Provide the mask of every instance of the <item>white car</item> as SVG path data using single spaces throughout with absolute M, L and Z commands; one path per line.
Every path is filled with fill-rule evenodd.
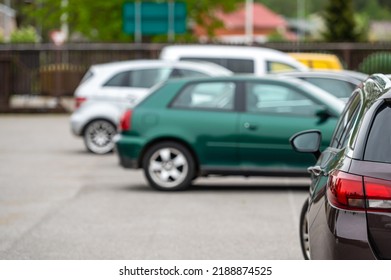
M 182 61 L 208 61 L 222 66 L 230 70 L 235 73 L 245 73 L 259 75 L 265 75 L 263 74 L 285 71 L 305 71 L 309 68 L 284 52 L 268 48 L 244 46 L 214 45 L 170 45 L 163 48 L 160 54 L 160 58 L 165 60 Z
M 151 87 L 170 78 L 183 77 L 224 76 L 231 75 L 232 72 L 221 66 L 212 63 L 202 62 L 151 60 L 134 60 L 130 61 L 116 62 L 91 66 L 78 87 L 75 91 L 76 109 L 71 118 L 71 127 L 72 131 L 75 135 L 83 137 L 87 149 L 92 152 L 98 154 L 104 154 L 113 150 L 114 146 L 112 139 L 117 132 L 117 126 L 119 122 L 122 111 L 126 108 L 132 107 L 146 97 Z

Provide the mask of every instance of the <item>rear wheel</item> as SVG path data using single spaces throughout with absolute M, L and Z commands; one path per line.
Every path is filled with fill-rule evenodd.
M 143 167 L 146 178 L 151 186 L 159 190 L 171 191 L 184 189 L 190 186 L 191 182 L 195 175 L 195 165 L 193 157 L 186 147 L 178 143 L 169 141 L 154 145 L 146 152 L 143 163 Z
M 115 126 L 110 122 L 106 120 L 94 120 L 87 125 L 84 132 L 84 141 L 87 149 L 91 152 L 98 154 L 105 154 L 110 152 L 113 150 L 114 146 L 112 139 L 117 132 Z
M 310 248 L 309 239 L 308 222 L 308 218 L 307 214 L 308 208 L 308 199 L 306 199 L 303 205 L 300 216 L 300 240 L 302 252 L 305 260 L 309 260 L 310 258 Z

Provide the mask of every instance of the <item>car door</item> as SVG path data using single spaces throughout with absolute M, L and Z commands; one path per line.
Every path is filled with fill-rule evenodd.
M 236 89 L 236 83 L 231 81 L 209 81 L 207 82 L 197 82 L 188 84 L 179 94 L 171 104 L 171 109 L 166 112 L 164 117 L 166 118 L 164 122 L 168 126 L 167 130 L 162 124 L 161 129 L 169 131 L 189 143 L 194 150 L 203 169 L 210 169 L 217 170 L 228 167 L 235 167 L 238 165 L 237 144 L 237 125 L 239 112 L 238 114 L 235 103 Z
M 330 174 L 337 169 L 347 171 L 351 163 L 351 159 L 346 156 L 346 148 L 350 134 L 354 132 L 353 127 L 359 115 L 359 110 L 361 106 L 361 99 L 358 89 L 347 104 L 339 119 L 329 146 L 321 155 L 317 162 L 310 167 L 311 175 L 311 179 L 308 214 L 309 235 L 311 236 L 311 242 L 321 244 L 327 237 L 324 227 L 328 224 L 325 220 L 328 215 L 325 206 L 326 192 Z M 315 246 L 311 250 L 311 255 L 316 256 L 322 256 L 324 253 L 322 248 Z
M 318 197 L 320 197 L 319 193 L 325 192 L 324 188 L 328 179 L 328 175 L 341 160 L 345 153 L 344 149 L 346 147 L 348 138 L 352 132 L 352 128 L 358 116 L 359 110 L 362 102 L 359 88 L 353 93 L 353 97 L 350 99 L 341 115 L 337 124 L 328 148 L 323 151 L 320 157 L 314 166 L 314 167 L 322 172 L 311 172 L 312 180 L 310 188 L 310 201 L 315 203 Z
M 267 82 L 247 81 L 244 86 L 245 101 L 244 110 L 240 117 L 239 126 L 239 134 L 238 145 L 241 164 L 243 168 L 252 168 L 268 170 L 273 172 L 278 170 L 285 171 L 289 170 L 303 172 L 309 165 L 314 164 L 315 159 L 312 155 L 304 154 L 299 154 L 293 151 L 289 143 L 289 138 L 294 134 L 299 131 L 310 129 L 319 129 L 326 135 L 331 135 L 336 122 L 336 118 L 330 118 L 323 120 L 316 115 L 319 111 L 324 110 L 324 106 L 315 100 L 310 98 L 305 92 L 289 84 L 270 81 Z

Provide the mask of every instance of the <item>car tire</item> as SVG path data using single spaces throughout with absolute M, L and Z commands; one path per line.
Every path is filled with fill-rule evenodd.
M 116 126 L 109 121 L 100 119 L 101 120 L 94 120 L 87 124 L 84 130 L 84 135 L 83 133 L 84 141 L 85 145 L 88 150 L 89 151 L 96 154 L 106 154 L 113 151 L 114 147 L 114 143 L 112 140 L 117 133 Z
M 158 190 L 171 191 L 182 190 L 190 186 L 195 174 L 195 162 L 193 157 L 187 148 L 181 144 L 176 142 L 168 141 L 154 145 L 146 151 L 143 163 L 143 169 L 146 177 L 150 185 Z
M 310 257 L 310 249 L 308 227 L 308 215 L 307 217 L 308 209 L 308 199 L 306 199 L 302 207 L 301 213 L 300 216 L 300 243 L 304 259 L 309 261 Z

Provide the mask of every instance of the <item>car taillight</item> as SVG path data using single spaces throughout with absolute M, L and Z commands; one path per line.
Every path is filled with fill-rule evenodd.
M 119 130 L 122 131 L 127 131 L 131 129 L 131 121 L 132 111 L 130 110 L 126 110 L 123 114 L 120 121 L 120 125 Z
M 391 211 L 391 182 L 389 181 L 355 175 L 339 171 L 337 171 L 330 174 L 327 191 L 327 196 L 330 204 L 337 208 L 355 211 Z
M 368 210 L 387 211 L 391 211 L 391 182 L 386 180 L 376 179 L 374 178 L 364 177 L 364 184 Z
M 84 97 L 76 97 L 75 102 L 75 108 L 78 109 L 82 104 L 84 102 L 88 99 Z
M 350 210 L 365 210 L 365 197 L 363 183 L 363 178 L 360 176 L 354 175 L 339 171 L 330 174 L 328 185 L 327 194 L 330 203 L 334 206 L 338 208 Z

